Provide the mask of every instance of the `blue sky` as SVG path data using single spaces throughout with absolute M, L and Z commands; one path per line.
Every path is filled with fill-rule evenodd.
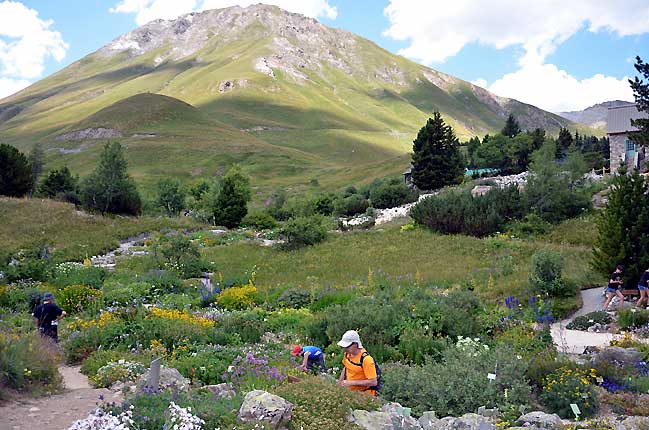
M 512 97 L 552 111 L 582 109 L 595 103 L 617 98 L 633 100 L 625 78 L 636 75 L 633 64 L 636 54 L 649 61 L 649 2 L 645 0 L 620 0 L 614 3 L 595 0 L 575 0 L 568 4 L 559 0 L 540 0 L 525 2 L 514 0 L 267 0 L 286 9 L 311 16 L 330 26 L 346 29 L 369 39 L 386 49 L 441 71 L 475 83 L 503 96 Z M 0 0 L 0 97 L 4 97 L 58 70 L 101 47 L 114 38 L 154 18 L 170 19 L 188 11 L 239 4 L 245 6 L 255 2 L 250 0 L 63 0 Z

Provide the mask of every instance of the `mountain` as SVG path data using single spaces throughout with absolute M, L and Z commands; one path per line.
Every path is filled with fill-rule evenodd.
M 186 180 L 218 174 L 235 161 L 241 164 L 262 194 L 276 186 L 291 187 L 315 183 L 329 189 L 400 172 L 408 167 L 412 141 L 434 109 L 438 109 L 461 138 L 500 131 L 509 113 L 513 113 L 523 128 L 542 127 L 555 134 L 559 127 L 579 127 L 564 118 L 512 99 L 495 96 L 484 89 L 397 56 L 350 32 L 326 27 L 318 21 L 271 6 L 257 5 L 246 8 L 234 7 L 184 15 L 174 20 L 156 20 L 121 36 L 104 47 L 18 93 L 0 101 L 0 140 L 26 150 L 37 141 L 47 149 L 47 169 L 66 164 L 82 175 L 92 170 L 103 141 L 118 138 L 126 146 L 131 172 L 146 190 L 161 176 L 175 176 Z
M 607 112 L 609 108 L 633 104 L 633 102 L 614 100 L 596 104 L 580 111 L 560 112 L 557 114 L 571 121 L 589 126 L 596 129 L 601 132 L 606 132 L 607 122 Z

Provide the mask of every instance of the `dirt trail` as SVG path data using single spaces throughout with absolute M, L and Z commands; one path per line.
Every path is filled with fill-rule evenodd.
M 107 389 L 97 389 L 91 388 L 86 377 L 79 372 L 79 367 L 72 367 L 62 366 L 58 369 L 64 380 L 65 391 L 59 394 L 36 399 L 23 399 L 0 406 L 0 430 L 66 430 L 74 421 L 84 418 L 96 407 L 101 394 L 109 401 L 121 401 L 120 393 L 114 393 Z

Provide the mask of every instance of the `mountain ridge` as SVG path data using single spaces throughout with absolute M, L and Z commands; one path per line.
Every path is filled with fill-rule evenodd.
M 260 146 L 293 157 L 279 184 L 302 184 L 309 181 L 304 172 L 334 186 L 346 181 L 369 180 L 363 170 L 385 160 L 385 173 L 397 173 L 407 167 L 406 157 L 413 137 L 436 108 L 461 138 L 499 131 L 509 113 L 516 115 L 523 128 L 542 127 L 555 134 L 561 126 L 580 127 L 560 117 L 515 100 L 498 97 L 477 86 L 394 55 L 370 41 L 345 30 L 332 29 L 315 20 L 271 6 L 257 5 L 246 8 L 234 7 L 187 14 L 172 20 L 155 20 L 117 38 L 91 54 L 18 93 L 0 101 L 0 139 L 24 149 L 39 140 L 46 147 L 59 147 L 58 135 L 83 129 L 85 118 L 136 94 L 156 93 L 191 105 L 214 123 L 186 131 L 181 123 L 155 125 L 162 129 L 155 138 L 126 143 L 129 148 L 156 150 L 182 147 L 186 157 L 169 174 L 184 176 L 196 171 L 194 152 L 204 152 L 195 141 L 213 141 L 208 158 L 216 161 L 213 167 L 204 166 L 201 174 L 216 174 L 232 161 L 244 162 L 242 145 L 221 138 L 250 143 L 251 152 Z M 53 165 L 68 163 L 87 171 L 85 164 L 97 156 L 96 149 L 72 153 L 50 155 Z M 149 182 L 156 178 L 141 172 L 164 172 L 153 157 L 134 161 L 133 168 Z M 174 128 L 183 129 L 183 138 L 174 142 Z M 253 174 L 260 166 L 243 166 Z M 232 147 L 240 148 L 239 153 L 230 153 Z
M 619 100 L 613 100 L 596 104 L 588 107 L 588 108 L 578 111 L 559 112 L 558 115 L 577 123 L 580 123 L 594 128 L 600 130 L 606 131 L 607 121 L 607 110 L 612 107 L 617 107 L 635 104 L 631 102 Z

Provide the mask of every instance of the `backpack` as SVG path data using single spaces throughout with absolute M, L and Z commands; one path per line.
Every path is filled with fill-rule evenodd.
M 374 358 L 374 364 L 377 377 L 377 385 L 373 386 L 367 387 L 368 390 L 372 390 L 379 391 L 382 387 L 382 378 L 381 369 L 379 365 Z M 356 366 L 363 367 L 363 360 L 370 354 L 367 352 L 363 352 L 360 359 L 360 363 L 356 363 L 349 359 L 349 358 L 346 354 L 345 357 L 347 361 Z

